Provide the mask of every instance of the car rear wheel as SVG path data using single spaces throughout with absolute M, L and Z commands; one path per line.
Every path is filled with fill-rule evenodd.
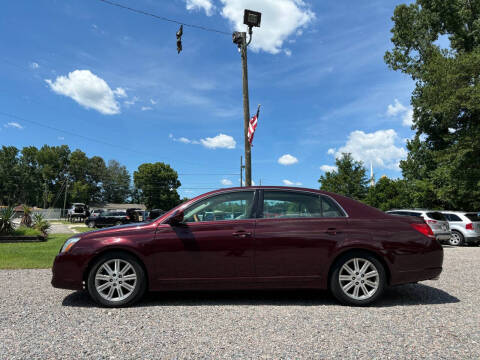
M 459 246 L 463 245 L 464 241 L 464 239 L 463 235 L 459 232 L 455 230 L 452 230 L 452 234 L 449 240 L 448 239 L 448 244 L 452 246 Z
M 361 252 L 353 252 L 341 258 L 335 263 L 330 280 L 330 289 L 335 298 L 344 304 L 359 306 L 364 306 L 370 304 L 378 299 L 384 291 L 386 284 L 386 276 L 384 267 L 375 257 L 367 253 Z
M 92 267 L 89 273 L 88 280 L 88 291 L 93 300 L 102 305 L 108 307 L 121 307 L 130 305 L 139 300 L 144 294 L 146 287 L 145 273 L 142 267 L 134 257 L 127 254 L 114 252 L 115 253 L 109 253 L 101 257 Z
M 120 221 L 116 221 L 115 224 L 117 226 L 122 225 L 122 222 Z
M 90 228 L 94 228 L 95 226 L 95 222 L 93 221 L 89 221 L 88 224 L 89 229 Z

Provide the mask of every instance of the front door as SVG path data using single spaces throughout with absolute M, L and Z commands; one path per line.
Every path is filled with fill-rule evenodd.
M 254 191 L 246 190 L 222 193 L 199 201 L 184 210 L 184 220 L 182 224 L 174 225 L 163 224 L 158 227 L 155 242 L 155 251 L 156 275 L 160 287 L 186 287 L 191 288 L 197 285 L 203 288 L 208 287 L 209 283 L 212 287 L 241 287 L 242 283 L 251 282 L 254 276 L 253 255 L 253 241 L 256 221 L 253 216 L 255 198 Z
M 263 190 L 263 212 L 257 220 L 255 235 L 255 262 L 258 281 L 280 286 L 301 286 L 302 282 L 306 286 L 313 281 L 319 281 L 329 259 L 329 255 L 339 241 L 343 239 L 346 225 L 345 215 L 332 199 L 319 194 L 299 191 L 273 190 Z

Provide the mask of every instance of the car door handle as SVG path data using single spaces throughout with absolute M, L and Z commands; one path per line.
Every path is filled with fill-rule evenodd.
M 326 231 L 326 233 L 332 235 L 336 235 L 337 233 L 337 229 L 335 228 L 328 228 Z
M 253 234 L 250 232 L 246 232 L 248 231 L 239 230 L 241 231 L 237 231 L 232 234 L 233 236 L 242 238 L 246 238 L 251 236 Z

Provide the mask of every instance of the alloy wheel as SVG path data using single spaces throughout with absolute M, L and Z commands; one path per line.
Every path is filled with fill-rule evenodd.
M 137 285 L 137 274 L 133 266 L 128 261 L 121 259 L 112 259 L 104 262 L 98 269 L 95 275 L 95 288 L 99 295 L 104 299 L 113 302 L 119 302 L 126 299 L 132 295 Z
M 452 232 L 450 240 L 449 239 L 449 244 L 453 246 L 457 246 L 461 243 L 461 239 L 460 234 L 459 234 L 456 232 Z
M 340 287 L 345 295 L 354 300 L 365 300 L 371 298 L 378 290 L 380 282 L 379 272 L 373 263 L 366 259 L 362 258 L 353 258 L 344 263 L 339 272 L 338 279 Z

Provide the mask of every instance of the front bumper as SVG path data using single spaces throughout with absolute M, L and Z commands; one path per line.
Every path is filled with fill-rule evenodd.
M 51 283 L 53 287 L 58 288 L 66 289 L 79 290 L 83 289 L 83 269 L 82 265 L 77 262 L 75 257 L 68 253 L 61 253 L 56 256 L 52 269 L 52 278 Z

